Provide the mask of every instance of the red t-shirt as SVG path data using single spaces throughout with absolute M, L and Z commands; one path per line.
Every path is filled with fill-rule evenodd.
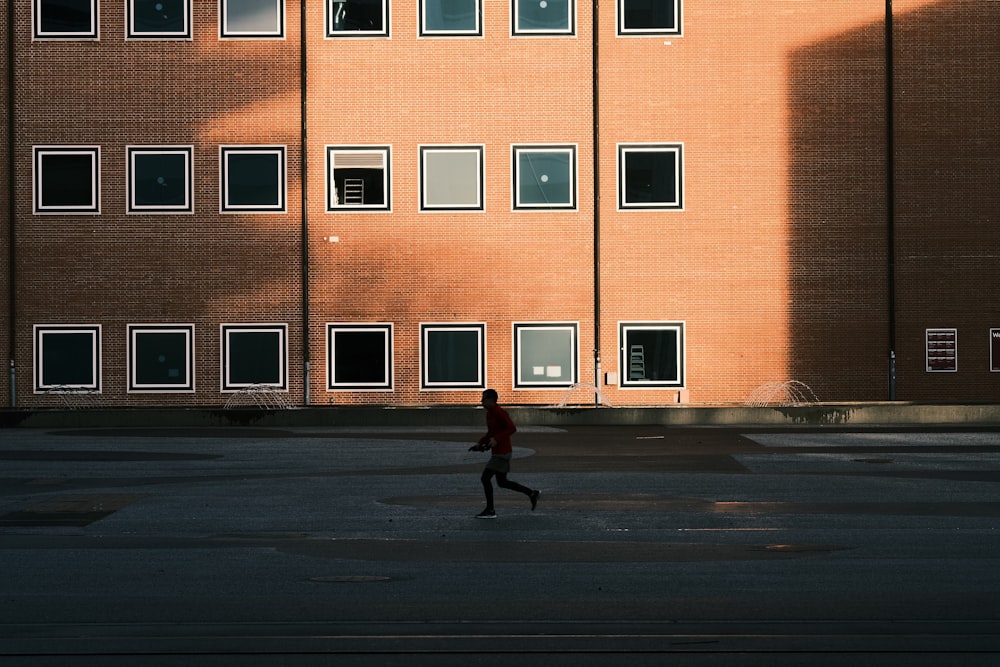
M 511 435 L 516 432 L 516 427 L 506 410 L 495 404 L 486 408 L 486 421 L 488 433 L 479 440 L 479 444 L 487 444 L 491 438 L 495 439 L 497 444 L 492 450 L 492 454 L 499 455 L 512 454 Z

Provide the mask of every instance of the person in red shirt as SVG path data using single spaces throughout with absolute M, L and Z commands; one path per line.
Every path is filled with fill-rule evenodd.
M 496 518 L 492 478 L 496 476 L 498 486 L 520 492 L 529 497 L 532 512 L 536 507 L 541 491 L 530 489 L 507 478 L 512 454 L 511 435 L 516 432 L 516 427 L 506 410 L 498 406 L 498 393 L 492 389 L 486 389 L 482 395 L 481 403 L 486 411 L 487 432 L 470 451 L 491 451 L 491 456 L 481 476 L 486 499 L 486 508 L 476 517 L 487 519 Z

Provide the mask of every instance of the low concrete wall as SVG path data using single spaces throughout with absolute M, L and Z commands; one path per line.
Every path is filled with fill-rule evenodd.
M 517 424 L 559 427 L 578 425 L 583 426 L 622 425 L 784 427 L 807 426 L 870 427 L 893 426 L 1000 426 L 1000 404 L 953 405 L 897 403 L 854 403 L 774 407 L 719 406 L 715 407 L 676 406 L 649 408 L 554 408 L 507 406 Z M 453 407 L 407 408 L 317 407 L 273 411 L 247 408 L 233 409 L 105 409 L 0 411 L 0 427 L 49 428 L 137 427 L 215 427 L 238 426 L 281 427 L 395 428 L 421 426 L 467 426 L 477 430 L 483 428 L 482 408 L 470 406 Z

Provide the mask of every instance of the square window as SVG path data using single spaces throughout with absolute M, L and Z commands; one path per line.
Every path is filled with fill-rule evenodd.
M 482 0 L 420 0 L 420 36 L 482 36 Z
M 390 0 L 326 0 L 326 37 L 344 37 L 389 36 Z
M 33 171 L 33 209 L 36 214 L 100 214 L 100 148 L 96 146 L 35 146 L 34 150 Z
M 515 388 L 531 388 L 535 387 L 562 388 L 569 387 L 577 383 L 579 378 L 578 359 L 578 323 L 532 323 L 520 324 L 514 323 Z
M 421 324 L 421 350 L 422 366 L 421 389 L 485 389 L 485 324 Z
M 327 146 L 327 211 L 390 210 L 389 162 L 390 148 L 386 146 L 356 147 Z
M 127 200 L 127 213 L 193 213 L 192 193 L 193 189 L 192 157 L 193 146 L 131 146 L 126 148 L 127 158 L 126 163 L 128 187 Z
M 575 0 L 512 0 L 513 19 L 512 23 L 514 35 L 575 35 Z
M 370 324 L 327 324 L 328 364 L 328 390 L 392 390 L 393 346 L 393 324 L 374 323 Z
M 267 387 L 280 390 L 287 390 L 287 324 L 244 325 L 222 324 L 221 329 L 222 392 L 226 392 L 255 387 Z
M 420 147 L 420 176 L 421 180 L 420 205 L 421 210 L 483 210 L 484 169 L 483 171 L 484 151 L 483 146 L 444 146 L 428 147 Z
M 134 39 L 191 39 L 191 0 L 126 0 L 126 20 L 127 38 Z
M 221 160 L 220 179 L 221 213 L 260 212 L 285 212 L 285 190 L 286 160 L 284 146 L 221 146 L 220 150 Z
M 638 145 L 619 145 L 619 209 L 683 209 L 682 172 L 682 144 L 640 144 Z
M 285 5 L 283 0 L 220 0 L 220 38 L 260 39 L 275 38 L 284 38 Z
M 101 392 L 101 325 L 35 325 L 33 329 L 34 339 L 34 389 L 35 393 L 65 390 L 88 390 Z
M 684 322 L 653 323 L 620 323 L 619 336 L 620 355 L 619 366 L 620 387 L 625 388 L 679 388 L 684 386 Z
M 129 367 L 128 392 L 194 392 L 193 365 L 193 325 L 128 325 Z
M 618 0 L 618 35 L 681 35 L 682 0 Z
M 99 38 L 98 17 L 98 0 L 33 0 L 33 38 L 38 39 L 95 39 Z
M 576 209 L 576 146 L 513 146 L 514 209 Z

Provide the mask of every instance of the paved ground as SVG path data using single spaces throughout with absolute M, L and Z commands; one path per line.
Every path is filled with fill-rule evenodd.
M 1000 655 L 1000 429 L 880 430 L 606 427 L 536 428 L 521 425 L 511 477 L 543 492 L 536 512 L 523 496 L 498 489 L 498 520 L 476 520 L 482 501 L 478 477 L 485 455 L 466 451 L 478 433 L 446 428 L 350 432 L 327 428 L 0 429 L 0 654 L 3 665 L 313 665 L 497 665 L 501 664 L 590 665 L 997 664 Z

